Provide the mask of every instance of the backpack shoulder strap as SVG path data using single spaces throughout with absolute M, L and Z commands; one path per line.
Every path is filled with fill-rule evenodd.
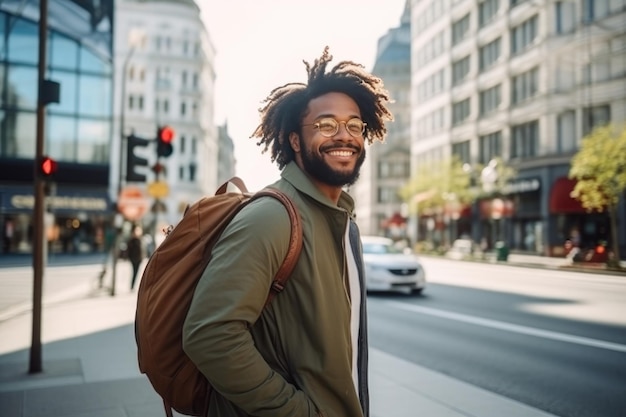
M 253 199 L 265 196 L 270 196 L 277 199 L 283 204 L 287 211 L 290 219 L 291 227 L 291 232 L 289 246 L 287 254 L 273 281 L 265 306 L 269 304 L 275 295 L 282 291 L 296 264 L 299 258 L 303 243 L 303 234 L 301 220 L 296 207 L 289 197 L 282 192 L 276 189 L 266 188 L 254 194 Z

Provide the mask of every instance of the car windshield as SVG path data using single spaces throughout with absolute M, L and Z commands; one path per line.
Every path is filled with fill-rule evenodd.
M 363 252 L 367 254 L 382 254 L 401 253 L 402 251 L 395 247 L 391 245 L 382 243 L 363 243 Z

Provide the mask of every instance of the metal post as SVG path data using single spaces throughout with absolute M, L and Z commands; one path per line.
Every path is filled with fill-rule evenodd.
M 48 0 L 40 0 L 39 41 L 38 84 L 37 122 L 36 127 L 36 151 L 34 163 L 34 210 L 33 217 L 34 225 L 33 248 L 33 296 L 31 345 L 29 363 L 29 373 L 42 373 L 42 350 L 41 341 L 42 299 L 43 281 L 45 264 L 44 213 L 45 196 L 44 187 L 44 182 L 39 173 L 39 165 L 43 155 L 44 145 L 45 110 L 44 97 L 44 84 L 46 64 L 47 17 L 48 9 Z
M 117 198 L 119 199 L 121 192 L 125 169 L 123 169 L 125 152 L 127 151 L 126 146 L 125 123 L 125 111 L 126 89 L 126 79 L 130 60 L 135 50 L 134 44 L 129 51 L 124 61 L 120 83 L 121 83 L 120 90 L 121 101 L 120 118 L 120 131 L 119 168 Z M 122 226 L 116 228 L 116 235 L 112 249 L 112 277 L 110 293 L 111 296 L 115 296 L 116 278 L 118 254 L 119 247 L 121 240 Z

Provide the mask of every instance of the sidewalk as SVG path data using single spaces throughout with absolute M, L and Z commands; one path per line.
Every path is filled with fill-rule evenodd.
M 31 316 L 29 308 L 15 306 L 12 314 L 0 312 L 0 415 L 9 417 L 143 417 L 164 416 L 161 400 L 153 391 L 146 377 L 139 373 L 137 366 L 133 326 L 136 294 L 129 291 L 130 264 L 123 262 L 118 265 L 117 296 L 111 297 L 106 289 L 98 289 L 91 278 L 78 285 L 55 294 L 45 294 L 42 325 L 43 359 L 43 373 L 32 375 L 27 374 L 30 349 Z M 412 417 L 418 415 L 434 417 L 551 417 L 551 415 L 468 384 L 405 361 L 373 348 L 370 352 L 370 384 L 372 417 Z M 93 265 L 94 277 L 101 266 Z M 0 269 L 0 275 L 8 271 Z

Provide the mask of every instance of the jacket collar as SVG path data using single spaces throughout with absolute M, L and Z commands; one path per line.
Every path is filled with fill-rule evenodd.
M 353 216 L 354 206 L 354 201 L 348 193 L 342 190 L 339 200 L 337 205 L 322 193 L 319 190 L 310 180 L 307 176 L 293 160 L 285 166 L 281 173 L 281 177 L 302 193 L 307 195 L 322 204 L 336 210 L 338 208 L 347 211 L 350 216 Z

